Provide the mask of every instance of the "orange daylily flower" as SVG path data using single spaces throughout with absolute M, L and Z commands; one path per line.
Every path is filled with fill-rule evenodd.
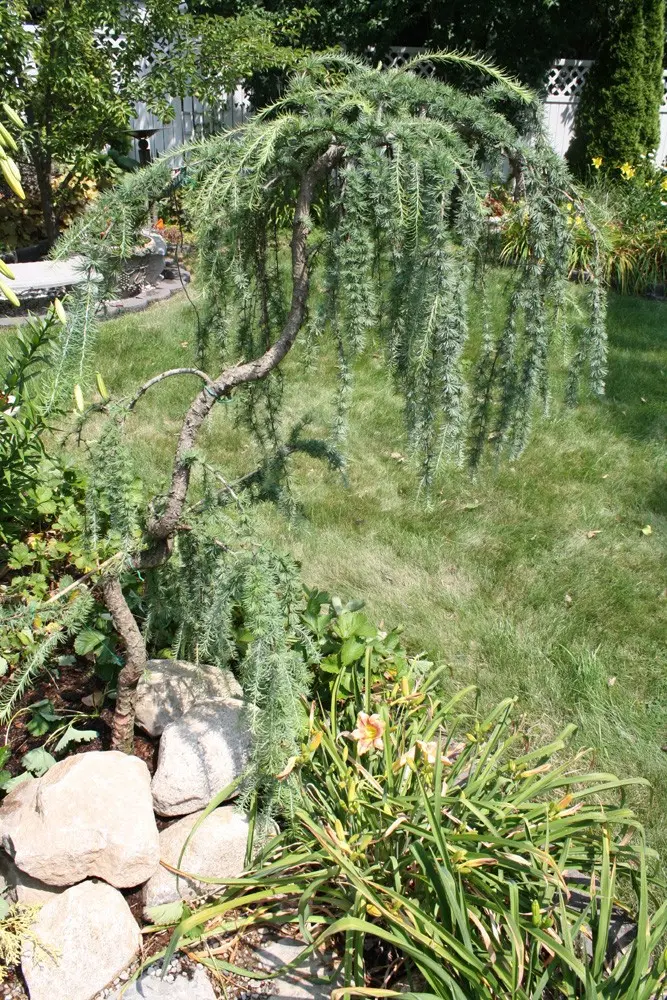
M 376 714 L 369 715 L 368 713 L 360 712 L 357 718 L 357 727 L 352 733 L 352 738 L 358 742 L 358 746 L 359 754 L 362 755 L 374 748 L 382 750 L 384 746 L 383 739 L 383 734 L 387 725 L 382 718 Z

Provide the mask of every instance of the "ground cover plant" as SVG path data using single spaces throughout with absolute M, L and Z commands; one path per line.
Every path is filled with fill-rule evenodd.
M 408 658 L 395 639 L 388 644 L 358 611 L 331 609 L 331 597 L 311 595 L 309 617 L 345 636 L 332 686 L 311 709 L 309 730 L 302 749 L 278 778 L 299 777 L 294 808 L 282 831 L 261 850 L 244 877 L 232 880 L 219 898 L 184 916 L 174 932 L 164 964 L 185 934 L 203 964 L 222 972 L 239 971 L 225 959 L 216 957 L 220 935 L 239 926 L 285 926 L 304 940 L 304 956 L 326 943 L 336 943 L 342 960 L 336 995 L 445 997 L 459 1000 L 566 996 L 647 1000 L 657 994 L 667 974 L 661 953 L 652 957 L 667 926 L 667 903 L 651 916 L 646 855 L 636 818 L 623 802 L 627 785 L 609 774 L 588 772 L 583 754 L 573 758 L 564 754 L 571 728 L 550 744 L 531 746 L 511 718 L 513 699 L 505 699 L 485 719 L 464 710 L 466 688 L 447 703 L 436 694 L 439 670 L 419 658 Z M 617 904 L 622 885 L 632 902 L 625 909 Z M 355 642 L 364 649 L 356 661 L 345 652 Z M 623 937 L 622 923 L 637 920 L 636 932 Z

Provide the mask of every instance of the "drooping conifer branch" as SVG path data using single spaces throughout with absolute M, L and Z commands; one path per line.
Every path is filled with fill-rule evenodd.
M 291 249 L 292 267 L 292 292 L 290 309 L 280 336 L 260 357 L 229 367 L 201 391 L 191 405 L 184 419 L 179 436 L 170 486 L 164 512 L 149 522 L 148 533 L 151 538 L 166 539 L 173 535 L 180 519 L 188 490 L 191 467 L 189 456 L 194 447 L 199 430 L 218 399 L 229 395 L 234 388 L 263 379 L 280 364 L 293 345 L 304 321 L 310 278 L 308 261 L 307 242 L 311 229 L 310 210 L 316 186 L 327 170 L 331 169 L 343 156 L 344 147 L 333 143 L 306 171 L 301 181 L 294 214 Z
M 168 377 L 178 374 L 196 374 L 207 383 L 190 406 L 182 424 L 175 456 L 170 489 L 163 512 L 147 523 L 147 549 L 132 560 L 137 569 L 157 566 L 169 554 L 173 537 L 178 528 L 187 496 L 192 462 L 188 457 L 195 445 L 198 432 L 218 399 L 228 396 L 234 388 L 263 378 L 279 365 L 290 349 L 303 325 L 309 288 L 309 273 L 307 243 L 311 228 L 310 209 L 316 187 L 323 176 L 343 155 L 343 147 L 334 144 L 318 157 L 303 175 L 294 212 L 292 240 L 292 295 L 290 309 L 283 329 L 277 340 L 259 357 L 227 368 L 214 380 L 198 369 L 178 369 L 163 373 L 145 383 L 131 402 L 130 409 L 150 387 Z M 104 598 L 118 632 L 126 646 L 126 662 L 119 675 L 112 744 L 115 749 L 128 750 L 132 747 L 136 688 L 147 661 L 145 642 L 124 596 L 117 576 L 106 576 L 104 583 Z
M 491 76 L 492 85 L 465 93 L 436 78 L 422 78 L 409 67 L 402 71 L 373 69 L 349 55 L 314 56 L 289 84 L 283 97 L 239 128 L 193 145 L 186 151 L 192 185 L 187 198 L 199 253 L 197 277 L 205 302 L 197 369 L 187 370 L 205 382 L 184 415 L 166 495 L 153 499 L 141 541 L 127 557 L 136 568 L 157 567 L 169 577 L 175 565 L 197 569 L 211 556 L 205 542 L 194 544 L 194 519 L 208 508 L 186 505 L 199 432 L 219 399 L 239 396 L 236 413 L 255 433 L 271 475 L 284 472 L 286 456 L 281 422 L 279 369 L 311 313 L 319 333 L 330 336 L 337 349 L 342 386 L 335 419 L 341 439 L 353 363 L 371 336 L 382 346 L 404 404 L 408 432 L 428 493 L 446 456 L 480 463 L 489 448 L 517 455 L 526 445 L 536 409 L 546 397 L 552 356 L 558 334 L 571 235 L 562 195 L 572 188 L 565 166 L 548 146 L 537 100 L 495 68 L 457 54 L 435 55 L 439 67 L 458 63 Z M 67 238 L 63 251 L 84 253 L 111 286 L 120 261 L 130 254 L 150 206 L 171 182 L 169 168 L 162 161 L 126 179 L 116 192 L 100 200 Z M 526 220 L 523 249 L 511 260 L 499 261 L 488 217 L 487 197 L 501 180 L 505 161 L 520 163 Z M 596 283 L 591 299 L 594 315 L 574 346 L 577 375 L 600 391 L 605 370 L 604 288 Z M 108 590 L 133 668 L 123 674 L 116 740 L 126 745 L 131 736 L 131 686 L 137 679 L 136 635 L 119 587 Z M 476 280 L 481 268 L 501 268 L 507 308 L 485 328 L 481 353 L 474 346 Z M 265 699 L 270 686 L 258 650 L 264 650 L 285 683 L 291 669 L 286 649 L 279 649 L 277 618 L 249 657 L 244 674 L 249 691 Z M 183 635 L 192 633 L 189 615 L 206 633 L 205 647 L 223 656 L 225 626 L 214 640 L 215 623 L 181 594 Z M 200 587 L 222 624 L 230 618 L 219 566 L 211 559 L 211 579 Z M 143 386 L 135 399 L 172 372 L 157 375 Z M 267 589 L 252 591 L 266 606 Z M 291 260 L 280 248 L 290 238 Z

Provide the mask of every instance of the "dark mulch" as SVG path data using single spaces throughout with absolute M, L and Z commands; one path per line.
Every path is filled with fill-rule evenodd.
M 77 722 L 77 729 L 96 730 L 99 734 L 97 738 L 86 743 L 72 744 L 64 756 L 85 752 L 111 749 L 111 724 L 113 716 L 113 703 L 107 702 L 98 717 L 83 703 L 83 699 L 101 689 L 102 685 L 91 669 L 77 665 L 60 667 L 57 672 L 45 674 L 17 708 L 25 708 L 44 699 L 51 700 L 56 713 L 77 712 L 85 713 L 88 717 Z M 29 751 L 44 744 L 49 735 L 34 736 L 26 727 L 31 718 L 30 713 L 24 713 L 14 720 L 9 731 L 9 744 L 12 754 L 5 767 L 15 775 L 22 772 L 21 757 Z M 138 732 L 135 736 L 134 754 L 145 761 L 151 775 L 156 771 L 158 741 Z M 48 744 L 46 749 L 53 750 Z

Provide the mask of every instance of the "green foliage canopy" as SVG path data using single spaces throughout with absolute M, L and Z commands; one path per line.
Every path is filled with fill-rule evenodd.
M 336 338 L 343 384 L 349 384 L 349 363 L 371 331 L 378 331 L 404 401 L 412 441 L 422 460 L 424 485 L 429 488 L 440 457 L 448 453 L 478 461 L 488 441 L 517 455 L 526 443 L 535 403 L 546 391 L 553 332 L 562 325 L 564 285 L 567 275 L 569 230 L 562 202 L 569 175 L 540 132 L 538 105 L 528 91 L 487 64 L 466 56 L 431 54 L 434 61 L 483 73 L 491 84 L 469 95 L 443 82 L 418 76 L 416 64 L 401 71 L 373 69 L 349 56 L 312 57 L 291 82 L 284 97 L 241 128 L 195 145 L 187 153 L 194 189 L 190 206 L 200 251 L 199 279 L 208 305 L 201 362 L 223 366 L 240 357 L 259 360 L 247 379 L 234 371 L 232 386 L 248 381 L 243 398 L 250 424 L 271 440 L 281 390 L 275 377 L 260 381 L 283 357 L 305 323 Z M 467 304 L 473 281 L 481 287 L 494 248 L 484 200 L 501 173 L 505 153 L 524 164 L 529 250 L 511 274 L 508 319 L 499 338 L 486 337 L 473 380 L 467 380 L 463 357 L 470 331 Z M 132 240 L 128 234 L 164 182 L 169 169 L 162 163 L 129 179 L 66 239 L 62 252 L 77 249 L 108 273 Z M 587 366 L 595 391 L 603 392 L 605 366 L 601 298 L 596 283 L 597 318 L 571 347 L 576 368 Z M 279 252 L 282 232 L 296 231 L 293 210 L 309 184 L 307 261 L 293 261 L 291 293 L 285 294 L 284 256 Z M 535 141 L 525 141 L 509 121 L 517 106 L 533 111 Z M 213 392 L 203 390 L 200 409 L 209 412 L 217 392 L 231 391 L 221 375 Z M 315 263 L 320 288 L 302 283 Z
M 58 207 L 51 192 L 51 170 L 56 163 L 68 169 L 62 190 L 77 177 L 93 175 L 98 152 L 108 143 L 122 149 L 127 142 L 129 123 L 136 101 L 143 101 L 167 121 L 173 112 L 167 98 L 192 94 L 215 101 L 252 70 L 291 65 L 299 53 L 291 48 L 293 22 L 256 11 L 229 18 L 191 15 L 180 11 L 178 0 L 149 0 L 141 6 L 116 0 L 52 0 L 38 4 L 7 0 L 0 11 L 0 33 L 6 43 L 0 63 L 0 96 L 23 115 L 28 127 L 23 135 L 39 186 L 47 238 L 52 242 L 57 232 Z
M 380 55 L 390 46 L 412 46 L 438 48 L 457 48 L 486 53 L 499 64 L 537 87 L 542 84 L 544 74 L 555 57 L 593 57 L 597 49 L 606 6 L 605 0 L 590 0 L 585 4 L 572 0 L 410 0 L 326 0 L 264 0 L 261 6 L 269 11 L 282 12 L 294 6 L 314 10 L 315 16 L 306 23 L 302 37 L 305 44 L 320 49 L 339 45 L 349 51 L 365 54 L 371 46 Z M 194 0 L 191 6 L 227 14 L 235 12 L 240 6 L 236 0 Z

